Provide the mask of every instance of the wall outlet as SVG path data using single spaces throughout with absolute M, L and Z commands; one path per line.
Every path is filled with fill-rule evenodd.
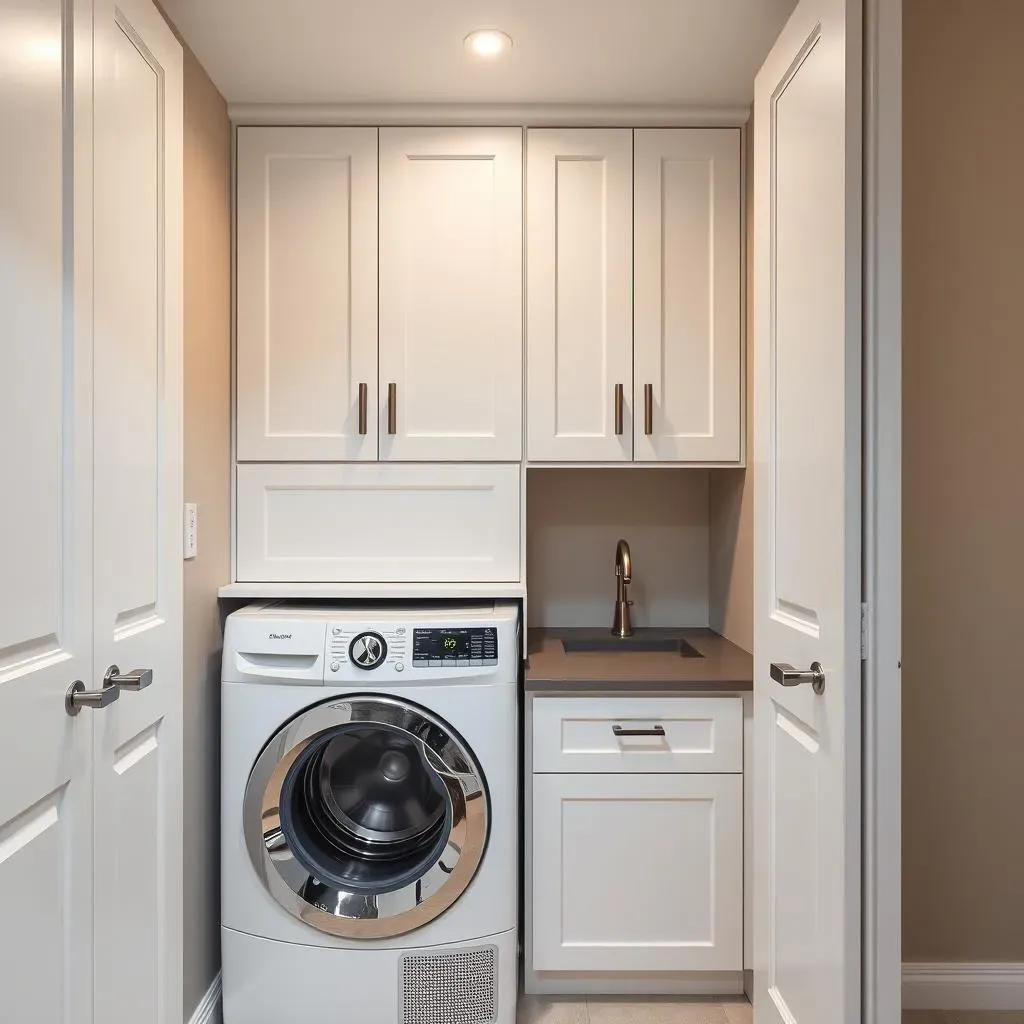
M 185 560 L 194 559 L 197 555 L 198 507 L 196 503 L 185 503 L 184 508 L 184 520 L 183 555 Z

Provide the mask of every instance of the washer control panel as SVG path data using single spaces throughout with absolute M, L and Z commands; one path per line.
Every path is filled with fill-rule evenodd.
M 327 679 L 344 677 L 346 673 L 351 678 L 350 668 L 366 672 L 386 667 L 399 674 L 406 669 L 406 640 L 409 630 L 404 626 L 394 626 L 390 628 L 370 629 L 358 626 L 334 624 L 327 629 Z
M 498 663 L 497 628 L 489 627 L 441 627 L 437 628 L 417 628 L 413 629 L 412 667 L 419 668 L 495 667 Z

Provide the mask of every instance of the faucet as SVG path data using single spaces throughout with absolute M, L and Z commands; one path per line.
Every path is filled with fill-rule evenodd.
M 617 546 L 615 560 L 615 570 L 617 591 L 613 623 L 611 631 L 613 635 L 623 638 L 633 635 L 633 630 L 629 609 L 633 602 L 628 599 L 628 587 L 631 582 L 632 572 L 630 547 L 624 539 L 619 539 Z

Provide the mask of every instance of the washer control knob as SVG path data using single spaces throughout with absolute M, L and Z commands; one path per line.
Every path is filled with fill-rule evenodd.
M 337 661 L 332 661 L 330 665 L 330 669 L 333 673 L 339 671 L 340 667 L 340 663 Z
M 387 646 L 385 640 L 380 634 L 373 632 L 365 632 L 357 635 L 350 644 L 349 651 L 350 658 L 357 668 L 365 670 L 372 670 L 379 666 L 385 659 L 387 655 Z
M 400 673 L 404 671 L 404 665 L 402 662 L 398 662 L 395 666 L 395 671 Z

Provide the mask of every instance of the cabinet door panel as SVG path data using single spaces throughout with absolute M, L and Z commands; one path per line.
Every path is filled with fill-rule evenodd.
M 504 128 L 382 129 L 380 132 L 380 454 L 382 459 L 441 461 L 467 460 L 518 461 L 522 450 L 522 131 Z M 389 390 L 394 392 L 394 404 L 389 418 Z
M 377 458 L 376 419 L 377 335 L 377 129 L 370 128 L 292 127 L 241 127 L 237 138 L 237 442 L 239 459 L 297 461 L 373 459 Z M 366 387 L 366 433 L 360 433 L 359 385 Z
M 547 774 L 533 777 L 533 969 L 541 971 L 742 971 L 742 775 L 617 774 L 613 775 Z
M 738 129 L 654 129 L 635 131 L 635 274 L 634 347 L 635 457 L 637 461 L 732 462 L 741 459 L 741 249 L 740 134 Z M 652 388 L 651 433 L 645 433 L 645 386 Z
M 629 461 L 632 457 L 632 132 L 628 130 L 538 129 L 527 135 L 527 244 L 528 458 L 533 461 Z M 616 432 L 616 387 L 621 387 L 621 415 Z

